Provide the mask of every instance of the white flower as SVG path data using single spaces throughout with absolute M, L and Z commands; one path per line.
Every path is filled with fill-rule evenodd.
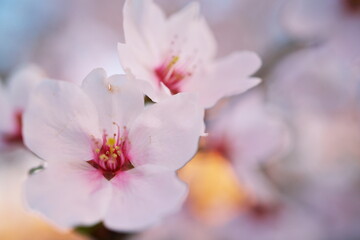
M 37 155 L 48 162 L 47 168 L 30 176 L 26 184 L 26 197 L 30 207 L 40 212 L 60 226 L 67 228 L 79 225 L 88 225 L 101 221 L 112 230 L 130 231 L 142 229 L 158 221 L 164 216 L 177 210 L 185 198 L 187 190 L 185 185 L 177 178 L 175 171 L 184 165 L 193 156 L 197 149 L 198 139 L 204 129 L 202 108 L 196 104 L 195 98 L 188 94 L 178 94 L 160 103 L 144 108 L 144 95 L 134 86 L 135 80 L 129 81 L 125 75 L 115 75 L 108 78 L 102 69 L 96 69 L 87 76 L 80 87 L 71 83 L 51 81 L 44 82 L 35 90 L 24 117 L 24 143 Z
M 0 82 L 0 148 L 8 147 L 16 143 L 22 143 L 22 114 L 25 109 L 26 108 L 29 96 L 34 87 L 38 84 L 45 78 L 45 75 L 37 66 L 29 65 L 18 70 L 7 79 L 9 83 L 5 86 Z
M 192 3 L 179 12 L 167 18 L 158 6 L 150 0 L 126 0 L 124 7 L 124 22 L 125 44 L 119 43 L 118 48 L 122 67 L 131 71 L 137 78 L 148 81 L 151 86 L 146 87 L 146 93 L 153 101 L 159 101 L 165 96 L 182 92 L 191 92 L 197 94 L 203 106 L 208 108 L 214 105 L 220 98 L 241 93 L 261 82 L 258 78 L 249 77 L 261 66 L 261 61 L 255 53 L 247 51 L 237 52 L 215 61 L 216 45 L 214 37 L 204 19 L 199 13 L 199 7 L 197 3 Z

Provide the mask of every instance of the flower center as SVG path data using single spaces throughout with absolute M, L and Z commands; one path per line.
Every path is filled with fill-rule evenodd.
M 21 143 L 23 142 L 22 133 L 22 113 L 21 111 L 17 111 L 14 115 L 15 127 L 15 131 L 11 133 L 5 133 L 3 137 L 4 141 L 9 144 Z
M 352 14 L 360 14 L 360 0 L 341 0 L 343 1 L 343 5 L 346 12 Z
M 121 136 L 119 125 L 118 128 L 118 132 L 114 134 L 111 138 L 104 132 L 103 136 L 102 141 L 96 140 L 94 138 L 94 159 L 87 162 L 101 172 L 106 179 L 109 180 L 116 176 L 120 172 L 128 170 L 134 168 L 130 160 L 129 151 L 130 144 L 128 138 L 128 133 L 125 127 Z
M 163 84 L 170 90 L 171 94 L 176 94 L 180 92 L 181 83 L 186 77 L 191 76 L 191 73 L 187 72 L 183 67 L 179 67 L 179 56 L 173 56 L 173 57 L 166 61 L 155 69 L 154 71 L 159 81 L 159 84 Z

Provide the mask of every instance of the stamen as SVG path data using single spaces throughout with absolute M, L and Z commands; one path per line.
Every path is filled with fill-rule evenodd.
M 96 169 L 101 172 L 106 179 L 109 180 L 116 176 L 119 172 L 128 170 L 134 167 L 130 161 L 129 152 L 128 152 L 130 144 L 127 137 L 127 131 L 124 126 L 123 137 L 120 137 L 120 127 L 116 123 L 112 123 L 117 126 L 117 133 L 111 134 L 114 137 L 108 138 L 108 134 L 104 131 L 102 139 L 102 145 L 96 138 L 92 137 L 93 142 L 95 143 L 93 153 L 94 151 L 94 159 L 87 162 Z

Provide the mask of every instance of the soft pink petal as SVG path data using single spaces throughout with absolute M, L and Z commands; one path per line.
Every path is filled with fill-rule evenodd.
M 285 27 L 289 32 L 297 37 L 302 39 L 306 38 L 323 37 L 328 34 L 333 30 L 337 23 L 340 19 L 340 13 L 342 9 L 341 1 L 335 0 L 319 0 L 315 1 L 311 0 L 293 0 L 285 3 L 282 12 L 282 22 Z
M 168 29 L 167 29 L 170 33 L 170 35 L 178 34 L 182 35 L 186 33 L 188 29 L 195 21 L 199 19 L 200 15 L 200 6 L 198 2 L 191 2 L 182 9 L 179 11 L 171 15 L 168 20 Z
M 207 62 L 215 57 L 216 51 L 216 41 L 214 36 L 206 21 L 200 14 L 200 7 L 198 2 L 192 2 L 178 12 L 169 17 L 167 25 L 167 33 L 170 41 L 173 41 L 172 50 L 179 49 L 179 60 L 187 61 L 198 62 L 202 61 L 202 63 Z M 171 47 L 170 43 L 167 47 Z
M 229 109 L 214 125 L 209 127 L 209 136 L 210 140 L 216 140 L 217 137 L 225 135 L 229 138 L 229 144 L 233 146 L 232 150 L 229 154 L 234 163 L 241 165 L 247 164 L 256 165 L 263 161 L 267 161 L 276 154 L 282 151 L 287 138 L 287 129 L 284 122 L 269 105 L 266 104 L 262 95 L 256 91 L 244 95 L 236 105 Z
M 148 96 L 153 101 L 157 102 L 164 98 L 170 95 L 164 91 L 160 87 L 159 89 L 159 84 L 157 79 L 152 70 L 155 69 L 155 65 L 150 67 L 147 67 L 141 64 L 139 60 L 135 56 L 131 50 L 131 46 L 130 48 L 127 44 L 118 43 L 118 50 L 120 57 L 121 64 L 125 68 L 125 72 L 130 72 L 131 74 L 135 74 L 137 79 L 141 79 L 137 83 L 142 92 Z
M 131 76 L 121 75 L 114 75 L 108 78 L 107 77 L 105 71 L 102 69 L 95 69 L 86 77 L 82 84 L 82 88 L 91 99 L 96 107 L 100 118 L 100 125 L 111 134 L 114 130 L 114 122 L 121 126 L 125 126 L 143 110 L 144 106 L 144 94 L 137 88 L 135 80 L 127 79 Z
M 28 102 L 31 91 L 43 80 L 47 77 L 41 69 L 34 65 L 28 65 L 18 70 L 8 79 L 9 85 L 9 95 L 13 106 L 16 110 L 20 111 L 24 110 Z
M 263 97 L 259 92 L 254 91 L 244 95 L 236 105 L 229 109 L 214 124 L 209 126 L 209 134 L 208 139 L 210 143 L 220 144 L 222 143 L 226 144 L 225 149 L 227 150 L 226 155 L 233 164 L 237 174 L 243 184 L 252 194 L 264 200 L 270 200 L 274 195 L 272 187 L 264 177 L 262 170 L 262 165 L 267 164 L 275 158 L 280 156 L 286 153 L 288 145 L 288 134 L 286 125 L 282 120 L 269 106 L 265 104 Z
M 244 52 L 237 52 L 219 60 L 214 64 L 213 69 L 209 69 L 208 72 L 198 74 L 192 81 L 188 81 L 184 87 L 185 91 L 193 92 L 198 94 L 203 105 L 207 108 L 211 107 L 222 97 L 234 95 L 242 93 L 260 83 L 260 79 L 249 77 L 258 70 L 261 65 L 261 60 L 255 53 L 246 51 Z
M 161 165 L 173 169 L 177 169 L 183 166 L 186 162 L 190 160 L 197 150 L 199 137 L 204 131 L 204 121 L 203 123 L 204 112 L 202 108 L 198 105 L 197 100 L 193 95 L 186 93 L 182 93 L 170 97 L 157 104 L 147 107 L 144 111 L 133 124 L 130 130 L 129 137 L 131 144 L 130 153 L 132 163 L 136 166 L 147 164 Z
M 216 51 L 216 41 L 212 32 L 204 18 L 200 14 L 200 7 L 198 2 L 192 2 L 178 12 L 174 14 L 169 18 L 167 26 L 169 39 L 174 41 L 172 48 L 176 51 L 178 48 L 179 54 L 179 61 L 184 61 L 184 64 L 190 61 L 199 65 L 209 62 L 215 57 Z
M 126 43 L 138 60 L 146 65 L 150 65 L 158 61 L 160 56 L 160 47 L 164 45 L 165 27 L 165 16 L 161 9 L 151 0 L 127 0 L 124 5 L 123 12 L 124 21 L 123 19 L 125 39 Z M 126 66 L 122 67 L 126 69 Z
M 46 160 L 55 160 L 62 161 L 71 160 L 84 161 L 92 159 L 93 155 L 91 137 L 100 138 L 101 136 L 96 108 L 87 95 L 77 85 L 65 82 L 45 80 L 32 94 L 28 108 L 23 117 L 23 129 L 24 141 L 27 147 L 40 157 Z
M 187 191 L 186 185 L 178 179 L 175 173 L 158 167 L 150 166 L 143 166 L 124 172 L 111 180 L 113 187 L 113 193 L 107 213 L 104 220 L 105 225 L 109 228 L 118 231 L 132 231 L 141 230 L 158 222 L 164 217 L 180 209 L 181 205 L 185 199 Z
M 145 93 L 154 101 L 159 101 L 164 95 L 158 85 L 158 81 L 154 73 L 156 67 L 161 64 L 163 56 L 164 48 L 168 46 L 169 42 L 166 35 L 165 18 L 164 14 L 158 6 L 151 0 L 142 0 L 138 1 L 132 0 L 125 1 L 123 12 L 124 20 L 124 32 L 126 42 L 118 44 L 118 49 L 121 65 L 125 71 L 131 71 L 135 76 L 137 78 L 148 82 L 150 86 Z
M 25 194 L 26 200 L 30 208 L 39 212 L 60 227 L 65 228 L 71 228 L 80 225 L 91 225 L 96 223 L 101 220 L 108 205 L 109 199 L 111 195 L 111 187 L 106 179 L 87 163 L 52 163 L 45 169 L 35 173 L 28 178 L 25 184 Z

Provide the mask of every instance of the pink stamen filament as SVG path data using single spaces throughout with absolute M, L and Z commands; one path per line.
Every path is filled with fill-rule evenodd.
M 162 83 L 169 89 L 172 94 L 176 94 L 180 92 L 181 83 L 186 77 L 190 75 L 191 74 L 186 72 L 184 67 L 179 67 L 178 64 L 179 57 L 178 56 L 174 56 L 169 60 L 165 61 L 165 63 L 161 65 L 154 70 L 157 77 L 159 81 L 159 84 Z
M 98 140 L 94 140 L 95 145 L 94 154 L 94 159 L 87 162 L 102 173 L 106 179 L 110 180 L 120 172 L 128 170 L 134 167 L 130 161 L 129 150 L 130 145 L 129 141 L 127 137 L 127 131 L 124 127 L 123 137 L 120 137 L 120 127 L 117 125 L 118 130 L 117 134 L 114 134 L 110 139 L 106 133 L 103 134 L 102 143 L 100 144 Z

